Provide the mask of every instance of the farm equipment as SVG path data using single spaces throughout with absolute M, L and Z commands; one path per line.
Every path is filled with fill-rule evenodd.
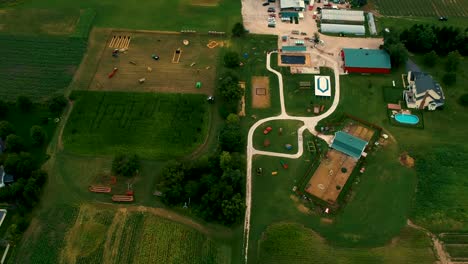
M 112 78 L 116 73 L 118 69 L 117 67 L 114 67 L 113 71 L 108 75 L 108 78 Z
M 285 169 L 288 169 L 288 164 L 286 163 L 282 160 L 280 160 L 280 162 L 281 166 Z
M 151 55 L 152 59 L 157 60 L 159 60 L 159 56 L 155 55 L 157 54 L 153 54 Z

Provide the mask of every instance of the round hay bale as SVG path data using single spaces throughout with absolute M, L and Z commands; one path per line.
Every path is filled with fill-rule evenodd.
M 185 46 L 189 45 L 190 41 L 189 43 L 189 40 L 184 39 L 183 42 L 183 43 Z

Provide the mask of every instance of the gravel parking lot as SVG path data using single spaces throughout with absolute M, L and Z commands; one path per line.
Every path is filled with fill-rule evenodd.
M 304 12 L 304 18 L 299 20 L 299 24 L 284 22 L 278 17 L 279 9 L 279 0 L 266 6 L 261 5 L 267 1 L 253 0 L 242 0 L 242 14 L 245 28 L 252 33 L 259 34 L 265 34 L 278 35 L 278 47 L 284 45 L 281 40 L 280 36 L 294 37 L 300 39 L 307 37 L 312 38 L 314 33 L 318 31 L 317 24 L 313 18 L 313 14 L 316 7 L 323 5 L 321 4 L 314 4 L 314 10 L 311 11 L 306 8 Z M 320 39 L 323 40 L 323 45 L 320 45 L 316 48 L 312 48 L 312 43 L 306 41 L 306 45 L 308 50 L 316 49 L 319 53 L 324 53 L 332 57 L 341 64 L 340 51 L 344 48 L 361 48 L 378 49 L 383 42 L 382 38 L 368 38 L 358 37 L 354 38 L 346 37 L 336 37 L 320 34 Z M 270 6 L 276 8 L 276 28 L 268 28 L 268 19 L 269 15 L 267 11 Z M 290 33 L 294 30 L 307 33 L 304 35 L 293 35 Z M 286 45 L 294 45 L 294 39 L 290 39 Z

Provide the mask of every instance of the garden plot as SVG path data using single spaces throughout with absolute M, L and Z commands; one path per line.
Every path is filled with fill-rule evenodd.
M 433 0 L 429 1 L 425 0 L 407 1 L 399 0 L 395 1 L 381 0 L 377 0 L 376 5 L 379 12 L 385 15 L 400 16 L 443 16 L 464 17 L 468 16 L 468 0 L 448 1 L 437 1 Z
M 203 142 L 209 126 L 208 107 L 205 96 L 192 94 L 168 94 L 105 92 L 77 91 L 70 96 L 76 100 L 74 109 L 65 128 L 63 139 L 65 150 L 78 154 L 91 155 L 113 155 L 120 152 L 132 152 L 148 159 L 167 159 L 179 157 L 191 153 L 197 146 Z
M 213 94 L 215 81 L 217 59 L 219 49 L 210 49 L 205 45 L 210 41 L 209 37 L 196 34 L 187 34 L 173 33 L 169 34 L 157 33 L 127 32 L 113 31 L 109 36 L 106 47 L 101 53 L 98 67 L 92 82 L 89 87 L 90 90 L 109 91 L 132 91 L 186 93 Z M 201 82 L 201 88 L 196 87 L 197 82 Z M 120 50 L 113 56 L 115 49 Z M 114 75 L 110 75 L 115 70 Z

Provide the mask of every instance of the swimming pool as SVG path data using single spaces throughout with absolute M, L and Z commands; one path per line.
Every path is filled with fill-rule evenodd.
M 306 57 L 304 56 L 297 56 L 285 55 L 281 55 L 281 60 L 282 64 L 305 64 L 306 60 Z
M 400 123 L 414 125 L 418 123 L 419 123 L 419 119 L 417 116 L 409 114 L 402 114 L 400 113 L 395 115 L 395 120 Z

